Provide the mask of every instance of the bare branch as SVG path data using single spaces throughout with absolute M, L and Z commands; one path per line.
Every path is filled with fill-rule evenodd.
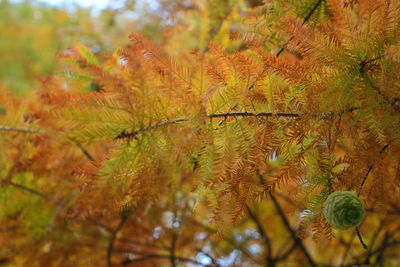
M 217 27 L 214 28 L 211 33 L 208 42 L 207 41 L 206 46 L 201 53 L 201 55 L 204 55 L 208 50 L 209 49 L 208 44 L 213 40 L 220 30 L 222 26 L 224 21 L 228 18 L 231 13 L 233 9 L 233 5 L 232 7 L 230 7 L 226 14 L 224 16 L 219 22 L 217 26 Z
M 122 263 L 126 266 L 132 263 L 150 260 L 155 258 L 164 259 L 169 259 L 170 257 L 170 255 L 155 254 L 149 254 L 145 256 L 140 258 L 130 259 L 128 259 Z M 175 258 L 177 261 L 184 262 L 192 263 L 198 266 L 208 266 L 208 264 L 205 264 L 189 258 L 182 257 L 176 256 Z
M 322 2 L 322 0 L 318 0 L 316 3 L 304 19 L 302 25 L 303 25 L 310 19 L 312 15 L 316 10 L 318 7 Z M 288 42 L 293 39 L 293 36 L 291 36 L 279 50 L 276 55 L 278 58 L 280 55 L 285 49 Z
M 47 232 L 50 232 L 52 229 L 56 219 L 58 215 L 65 206 L 79 191 L 75 189 L 59 203 L 56 209 L 48 226 Z
M 170 253 L 171 251 L 170 255 L 170 259 L 171 265 L 172 267 L 176 267 L 176 263 L 175 250 L 176 247 L 177 235 L 175 231 L 173 233 L 172 239 Z
M 313 260 L 310 255 L 310 254 L 304 245 L 301 239 L 297 236 L 295 232 L 290 225 L 288 220 L 285 214 L 280 205 L 273 195 L 269 191 L 269 196 L 270 196 L 282 220 L 285 226 L 290 233 L 292 237 L 295 242 L 300 248 L 307 259 L 309 263 L 312 267 L 317 267 L 317 265 Z
M 367 250 L 368 248 L 366 244 L 365 244 L 359 231 L 359 228 L 357 227 L 356 226 L 355 230 L 359 239 L 360 242 L 364 249 Z
M 372 170 L 375 164 L 376 163 L 371 163 L 373 164 L 370 164 L 367 170 L 366 174 L 365 174 L 358 191 L 358 194 L 356 195 L 360 196 L 360 194 L 365 183 L 369 174 Z M 388 148 L 389 144 L 385 145 L 382 149 L 381 148 L 380 155 L 383 154 L 384 151 Z
M 132 138 L 139 134 L 143 133 L 150 130 L 160 127 L 177 123 L 181 122 L 186 121 L 189 119 L 187 118 L 181 118 L 183 119 L 178 119 L 167 121 L 157 123 L 140 129 L 132 132 L 121 132 L 118 136 L 114 138 L 115 140 L 120 139 Z
M 116 238 L 117 235 L 127 221 L 127 219 L 130 217 L 128 216 L 122 216 L 121 220 L 119 224 L 116 229 L 112 231 L 109 241 L 109 243 L 107 251 L 107 261 L 108 267 L 112 267 L 112 263 L 111 258 L 113 250 L 114 242 Z
M 367 64 L 379 59 L 383 57 L 383 55 L 374 58 L 367 61 L 364 61 L 360 63 L 360 69 L 359 71 L 364 80 L 368 82 L 371 87 L 381 96 L 386 103 L 391 105 L 399 114 L 400 112 L 400 107 L 396 104 L 396 100 L 395 99 L 391 101 L 387 95 L 373 82 L 370 76 L 366 73 L 365 68 L 367 65 Z
M 214 265 L 216 267 L 220 267 L 222 266 L 218 264 L 216 259 L 209 254 L 205 252 L 199 248 L 196 248 L 196 249 L 198 252 L 203 254 L 209 258 Z
M 11 131 L 15 132 L 30 133 L 41 133 L 42 131 L 37 129 L 25 128 L 10 127 L 8 126 L 0 125 L 0 131 Z
M 265 112 L 256 113 L 250 112 L 230 112 L 228 113 L 220 113 L 212 114 L 208 115 L 209 118 L 228 117 L 270 117 L 274 116 L 279 117 L 285 117 L 296 118 L 301 116 L 304 114 L 291 113 L 277 112 L 279 113 Z
M 50 197 L 34 189 L 28 187 L 24 185 L 12 182 L 13 181 L 9 181 L 4 184 L 17 188 L 35 195 L 39 197 L 52 203 L 53 204 L 58 205 L 58 202 Z
M 273 263 L 272 254 L 271 242 L 270 240 L 262 225 L 262 224 L 258 218 L 255 213 L 254 214 L 248 205 L 246 205 L 246 208 L 248 213 L 250 217 L 256 225 L 259 233 L 264 241 L 265 244 L 267 249 L 267 255 L 266 259 L 267 265 L 271 265 L 272 261 Z
M 295 241 L 290 248 L 280 256 L 274 260 L 277 262 L 279 262 L 285 260 L 294 250 L 297 246 L 297 244 Z
M 94 162 L 96 161 L 94 157 L 79 143 L 76 143 L 77 145 L 85 156 L 91 161 Z
M 231 112 L 229 113 L 218 113 L 207 115 L 209 118 L 228 117 L 270 117 L 274 116 L 279 117 L 287 117 L 296 118 L 301 116 L 301 114 L 291 113 L 285 113 L 279 112 L 281 113 L 263 112 L 258 113 L 246 112 Z M 124 132 L 126 131 L 121 132 L 118 136 L 113 139 L 115 140 L 120 139 L 133 138 L 142 133 L 164 126 L 178 123 L 180 122 L 184 122 L 189 120 L 189 118 L 179 118 L 181 119 L 176 119 L 168 121 L 161 122 L 148 126 L 139 129 L 135 131 L 129 132 Z

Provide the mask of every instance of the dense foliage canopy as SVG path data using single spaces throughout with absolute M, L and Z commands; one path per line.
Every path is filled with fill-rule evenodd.
M 155 15 L 160 26 L 142 27 L 130 35 L 128 45 L 99 53 L 84 42 L 70 45 L 69 49 L 59 48 L 57 71 L 34 73 L 41 75 L 39 88 L 29 97 L 10 93 L 11 82 L 2 85 L 0 95 L 0 221 L 0 262 L 13 266 L 390 266 L 398 266 L 400 253 L 400 2 L 393 0 L 275 0 L 255 1 L 231 0 L 162 0 Z M 12 79 L 7 71 L 25 66 L 11 51 L 5 56 L 16 59 L 14 63 L 2 62 L 1 75 Z M 23 38 L 29 36 L 11 29 L 9 25 L 0 32 L 7 38 Z M 31 36 L 38 36 L 43 29 L 33 27 Z M 112 36 L 104 29 L 104 36 Z M 38 47 L 44 46 L 38 38 Z

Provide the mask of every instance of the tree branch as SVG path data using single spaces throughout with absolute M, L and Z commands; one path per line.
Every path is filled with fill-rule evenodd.
M 52 229 L 56 219 L 61 211 L 65 206 L 79 191 L 76 189 L 75 189 L 58 204 L 56 209 L 48 226 L 47 231 L 48 232 L 50 232 Z
M 259 233 L 264 241 L 264 242 L 266 245 L 267 249 L 267 253 L 266 262 L 267 266 L 272 266 L 274 265 L 274 261 L 272 258 L 272 253 L 271 242 L 267 234 L 264 230 L 260 221 L 256 215 L 257 214 L 253 213 L 249 206 L 246 203 L 246 208 L 248 213 L 250 217 L 256 225 Z
M 230 112 L 226 113 L 216 113 L 207 115 L 207 117 L 212 118 L 225 117 L 223 118 L 230 117 L 270 117 L 274 116 L 279 117 L 285 117 L 296 118 L 301 116 L 303 114 L 289 113 L 285 113 L 281 112 L 277 113 L 267 112 L 254 113 L 250 112 Z M 134 138 L 138 135 L 153 129 L 168 125 L 175 124 L 180 122 L 184 122 L 189 120 L 189 118 L 179 118 L 181 119 L 176 119 L 168 121 L 161 122 L 148 126 L 139 129 L 131 132 L 122 131 L 118 136 L 114 138 L 114 140 L 130 138 Z
M 359 231 L 358 225 L 355 229 L 356 232 L 360 242 L 364 249 L 367 250 L 368 248 L 366 244 L 365 244 Z
M 176 247 L 177 235 L 175 231 L 173 233 L 170 252 L 171 253 L 170 255 L 170 259 L 171 265 L 172 267 L 176 267 L 176 263 L 175 250 Z
M 208 115 L 209 118 L 228 117 L 270 117 L 274 116 L 279 117 L 285 117 L 296 118 L 301 116 L 304 114 L 291 113 L 277 112 L 279 113 L 265 112 L 256 113 L 250 112 L 231 112 L 227 113 L 217 113 Z
M 273 195 L 269 191 L 269 196 L 270 196 L 282 220 L 285 226 L 290 233 L 290 234 L 295 242 L 300 248 L 307 259 L 309 263 L 312 267 L 317 267 L 316 263 L 313 261 L 309 253 L 299 237 L 297 236 L 295 232 L 290 225 L 288 220 L 284 212 L 278 202 Z
M 360 194 L 365 183 L 369 174 L 372 170 L 375 164 L 375 161 L 374 163 L 370 164 L 365 175 L 364 176 L 364 177 L 360 185 L 357 195 L 360 196 Z M 389 144 L 385 145 L 382 149 L 381 148 L 380 155 L 383 154 L 384 151 L 388 148 Z
M 364 80 L 368 82 L 371 87 L 381 96 L 386 103 L 391 105 L 399 114 L 400 112 L 400 107 L 396 104 L 396 100 L 391 101 L 387 95 L 383 93 L 383 92 L 372 80 L 369 75 L 365 72 L 365 68 L 367 65 L 369 63 L 379 59 L 383 57 L 383 55 L 374 58 L 367 61 L 364 61 L 360 63 L 360 69 L 359 71 Z
M 113 231 L 112 232 L 109 241 L 109 243 L 107 251 L 107 261 L 108 267 L 112 267 L 112 263 L 111 258 L 113 250 L 114 242 L 116 238 L 117 235 L 124 225 L 129 217 L 130 216 L 122 216 L 122 218 L 119 224 L 115 230 Z
M 77 146 L 79 147 L 81 151 L 86 157 L 88 159 L 93 162 L 95 162 L 96 161 L 94 157 L 83 147 L 80 143 L 76 142 Z
M 318 0 L 316 3 L 304 19 L 302 25 L 303 25 L 310 19 L 312 15 L 316 10 L 318 7 L 322 2 L 322 0 Z M 276 55 L 278 58 L 280 55 L 285 49 L 288 42 L 293 39 L 293 36 L 291 36 L 279 50 Z
M 209 254 L 205 252 L 199 248 L 196 248 L 196 249 L 198 252 L 203 254 L 209 258 L 214 265 L 216 267 L 220 267 L 222 266 L 218 264 L 216 259 Z
M 285 260 L 294 250 L 297 246 L 297 244 L 295 241 L 290 248 L 280 256 L 275 259 L 276 262 L 279 262 Z
M 223 24 L 223 23 L 228 17 L 231 13 L 233 9 L 233 5 L 232 7 L 230 7 L 226 14 L 224 16 L 219 22 L 219 23 L 215 29 L 213 29 L 210 35 L 209 39 L 206 44 L 206 46 L 201 53 L 201 55 L 204 55 L 209 49 L 209 48 L 208 44 L 213 40 L 220 30 Z
M 347 244 L 344 252 L 342 256 L 341 265 L 343 267 L 344 264 L 346 260 L 347 256 L 350 251 L 351 246 L 353 241 L 355 237 L 355 232 L 353 232 L 349 242 Z
M 39 133 L 43 132 L 41 130 L 26 128 L 9 127 L 9 126 L 0 125 L 0 131 L 12 131 L 16 132 L 31 133 Z
M 337 113 L 331 112 L 326 113 L 322 114 L 311 114 L 301 113 L 279 112 L 257 112 L 259 113 L 251 112 L 232 112 L 220 113 L 208 114 L 207 117 L 211 119 L 214 118 L 218 118 L 239 117 L 275 117 L 296 118 L 300 118 L 304 116 L 308 115 L 319 118 L 324 119 L 330 118 L 335 115 L 341 115 L 347 112 L 352 112 L 361 108 L 357 107 L 351 107 L 346 110 Z M 165 121 L 153 124 L 139 129 L 134 131 L 124 131 L 114 138 L 114 140 L 123 139 L 136 138 L 136 136 L 143 133 L 160 127 L 174 124 L 187 121 L 191 119 L 188 117 L 182 118 Z
M 309 253 L 305 247 L 301 239 L 297 236 L 295 232 L 290 225 L 290 224 L 284 212 L 279 203 L 273 195 L 272 196 L 271 192 L 268 193 L 272 200 L 283 222 L 285 226 L 289 232 L 295 243 L 295 246 L 299 246 L 303 253 L 306 257 L 312 267 L 317 267 L 316 263 L 313 261 Z M 265 180 L 263 176 L 257 171 L 257 174 L 259 178 L 261 184 L 265 184 Z M 291 250 L 287 251 L 291 253 Z
M 131 132 L 124 132 L 126 131 L 121 132 L 118 136 L 114 138 L 114 140 L 121 139 L 131 138 L 135 137 L 135 136 L 145 132 L 159 127 L 173 124 L 186 121 L 189 119 L 187 118 L 181 118 L 183 119 L 178 119 L 167 121 L 161 122 L 145 127 L 141 128 L 138 130 Z
M 17 188 L 35 195 L 39 197 L 52 203 L 53 204 L 58 205 L 58 202 L 50 197 L 38 191 L 20 184 L 12 182 L 13 181 L 9 181 L 4 184 Z
M 128 259 L 123 262 L 123 265 L 126 266 L 132 263 L 144 261 L 149 260 L 154 258 L 165 259 L 169 259 L 170 257 L 170 255 L 157 254 L 149 254 L 145 256 L 144 257 L 132 259 Z M 177 256 L 174 258 L 178 261 L 192 263 L 199 266 L 208 266 L 208 264 L 205 264 L 192 259 L 178 256 Z

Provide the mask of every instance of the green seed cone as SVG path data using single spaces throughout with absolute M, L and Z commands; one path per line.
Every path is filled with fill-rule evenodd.
M 356 194 L 350 191 L 336 191 L 329 195 L 324 204 L 324 208 L 323 210 L 325 217 L 330 225 L 335 228 L 342 230 L 347 230 L 357 226 L 363 221 L 364 213 L 364 208 L 363 204 Z

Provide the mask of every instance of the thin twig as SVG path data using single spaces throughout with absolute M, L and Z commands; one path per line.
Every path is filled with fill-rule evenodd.
M 4 184 L 9 185 L 16 188 L 17 188 L 35 195 L 39 197 L 52 203 L 53 204 L 58 205 L 58 202 L 52 198 L 34 189 L 33 189 L 21 184 L 15 183 L 11 181 L 8 182 Z
M 365 244 L 359 231 L 358 225 L 355 229 L 356 232 L 360 242 L 364 249 L 367 250 L 368 248 L 366 244 Z
M 377 254 L 378 253 L 392 246 L 396 246 L 400 245 L 400 240 L 396 240 L 394 241 L 393 241 L 389 243 L 385 243 L 379 248 L 378 248 L 372 252 L 371 251 L 371 255 Z
M 108 232 L 112 233 L 113 231 L 113 229 L 102 223 L 89 216 L 88 218 L 87 216 L 87 220 L 92 223 L 96 225 L 102 229 Z
M 371 262 L 370 261 L 370 257 L 372 256 L 371 251 L 371 250 L 374 246 L 375 243 L 377 239 L 377 237 L 379 233 L 382 229 L 384 224 L 381 220 L 378 228 L 374 233 L 371 239 L 369 246 L 369 250 L 366 257 L 364 262 L 367 263 Z M 384 241 L 385 243 L 388 237 L 388 235 L 386 231 L 384 238 Z
M 366 74 L 365 68 L 367 65 L 368 64 L 383 57 L 383 55 L 381 55 L 377 57 L 366 61 L 362 61 L 360 64 L 360 69 L 359 71 L 364 80 L 368 82 L 371 87 L 381 96 L 386 103 L 391 105 L 399 114 L 400 112 L 400 107 L 397 105 L 395 100 L 393 100 L 391 101 L 387 95 L 375 84 L 367 73 Z
M 275 261 L 278 262 L 285 260 L 294 250 L 297 246 L 298 245 L 295 241 L 290 248 L 285 252 L 277 258 L 276 257 Z
M 124 225 L 129 217 L 130 216 L 122 216 L 121 220 L 119 224 L 116 229 L 112 232 L 109 241 L 109 243 L 107 251 L 107 261 L 108 267 L 112 267 L 112 263 L 111 258 L 113 250 L 114 242 L 116 238 L 117 235 Z
M 364 177 L 361 183 L 358 191 L 357 196 L 360 196 L 362 189 L 368 177 L 368 176 L 372 170 L 375 164 L 375 162 L 371 164 L 370 164 Z M 360 242 L 362 245 L 364 249 L 368 249 L 367 245 L 364 242 L 360 233 L 359 234 L 359 229 L 357 226 L 356 229 L 355 229 Z M 389 144 L 387 144 L 381 149 L 380 154 L 381 155 L 389 146 Z
M 208 118 L 218 118 L 239 117 L 267 117 L 290 118 L 300 118 L 308 115 L 315 118 L 325 119 L 330 118 L 335 115 L 341 115 L 347 112 L 352 112 L 360 109 L 357 107 L 351 107 L 343 111 L 335 113 L 334 112 L 330 112 L 322 114 L 312 114 L 300 113 L 278 112 L 257 112 L 259 113 L 251 112 L 236 112 L 216 113 L 207 115 Z M 182 118 L 165 121 L 153 124 L 139 129 L 134 131 L 123 131 L 113 140 L 136 138 L 136 136 L 145 132 L 164 126 L 175 124 L 177 123 L 189 121 L 192 118 L 186 117 L 187 118 Z
M 317 267 L 317 265 L 312 259 L 310 254 L 304 245 L 301 239 L 297 236 L 295 232 L 290 225 L 288 220 L 283 210 L 278 202 L 273 195 L 269 191 L 269 195 L 273 202 L 285 226 L 290 233 L 290 234 L 295 242 L 300 248 L 307 259 L 309 263 L 312 267 Z
M 246 205 L 247 211 L 250 217 L 256 225 L 259 233 L 264 241 L 264 242 L 266 245 L 267 251 L 267 255 L 266 259 L 267 265 L 271 265 L 272 261 L 273 263 L 272 254 L 271 242 L 270 240 L 262 225 L 262 224 L 258 218 L 255 213 L 254 214 L 248 205 Z
M 248 112 L 230 112 L 226 113 L 220 113 L 210 114 L 206 117 L 212 118 L 225 117 L 223 118 L 232 117 L 270 117 L 274 116 L 279 117 L 285 117 L 296 118 L 301 116 L 303 114 L 277 112 L 279 113 L 265 112 L 256 113 Z M 131 132 L 122 131 L 118 136 L 113 139 L 115 140 L 120 139 L 124 139 L 136 137 L 138 135 L 153 129 L 168 125 L 184 122 L 189 120 L 189 118 L 179 118 L 181 119 L 176 119 L 168 121 L 161 122 L 148 126 L 139 129 Z
M 209 39 L 206 44 L 206 46 L 201 53 L 201 55 L 204 55 L 209 49 L 209 43 L 213 40 L 220 30 L 223 24 L 223 23 L 228 17 L 231 13 L 233 9 L 233 5 L 232 7 L 230 7 L 226 14 L 224 16 L 219 22 L 219 23 L 215 29 L 211 32 Z
M 94 162 L 96 161 L 94 157 L 79 143 L 76 143 L 77 145 L 85 156 L 91 161 Z
M 208 115 L 209 118 L 228 117 L 269 117 L 273 116 L 280 117 L 285 117 L 296 118 L 302 116 L 302 114 L 293 113 L 289 113 L 279 112 L 278 113 L 266 112 L 255 113 L 251 112 L 231 112 L 227 113 L 220 113 L 212 114 Z
M 350 239 L 350 240 L 347 245 L 342 257 L 342 262 L 341 266 L 344 266 L 347 256 L 350 251 L 351 246 L 353 241 L 355 237 L 355 233 L 354 231 Z
M 16 132 L 31 133 L 41 133 L 42 131 L 37 129 L 23 128 L 12 127 L 8 126 L 0 125 L 0 131 L 12 131 Z
M 79 191 L 78 190 L 74 190 L 60 202 L 56 209 L 48 226 L 47 231 L 48 232 L 50 232 L 52 229 L 56 219 L 58 215 L 65 206 Z
M 145 127 L 141 128 L 138 130 L 131 132 L 124 132 L 126 131 L 121 132 L 118 136 L 114 138 L 115 140 L 119 139 L 123 139 L 135 137 L 137 135 L 145 132 L 159 127 L 173 124 L 186 121 L 189 119 L 187 118 L 180 118 L 182 119 L 178 119 L 167 121 L 161 122 Z
M 322 2 L 322 0 L 318 0 L 316 3 L 304 19 L 302 25 L 303 25 L 310 19 L 312 15 L 316 10 L 318 7 Z M 279 50 L 276 55 L 278 57 L 279 57 L 281 53 L 285 50 L 286 46 L 293 38 L 293 36 L 291 36 Z
M 365 175 L 364 176 L 364 177 L 360 185 L 357 195 L 360 196 L 360 194 L 365 183 L 369 174 L 372 170 L 375 164 L 376 163 L 371 163 L 373 164 L 370 164 Z M 384 151 L 388 148 L 389 144 L 387 144 L 381 149 L 380 154 L 380 155 L 383 154 Z
M 123 261 L 123 265 L 128 265 L 132 263 L 144 261 L 149 260 L 154 258 L 165 259 L 169 259 L 170 257 L 170 255 L 155 254 L 149 254 L 145 256 L 144 257 L 132 259 L 127 259 L 124 263 Z M 174 257 L 177 261 L 184 262 L 192 263 L 198 266 L 208 266 L 208 264 L 205 264 L 192 259 L 178 256 Z
M 196 248 L 196 251 L 203 254 L 209 258 L 214 265 L 216 267 L 220 267 L 222 266 L 218 264 L 216 259 L 208 253 L 204 252 L 202 249 L 198 248 Z
M 177 235 L 175 231 L 173 233 L 171 245 L 170 254 L 170 259 L 171 265 L 172 267 L 176 267 L 176 263 L 175 252 L 176 247 Z

